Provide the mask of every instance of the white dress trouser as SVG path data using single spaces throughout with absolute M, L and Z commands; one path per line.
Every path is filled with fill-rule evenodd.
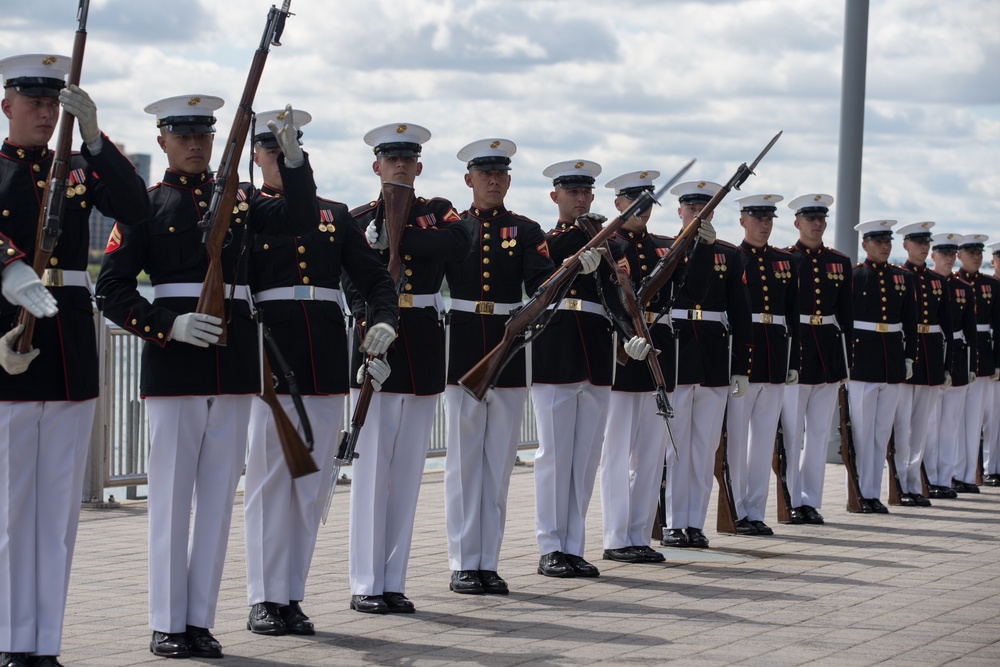
M 448 385 L 445 390 L 447 448 L 444 485 L 449 564 L 450 570 L 497 570 L 505 524 L 507 496 L 518 445 L 527 392 L 526 388 L 494 388 L 489 390 L 482 401 L 478 402 L 458 385 Z
M 350 494 L 349 577 L 352 595 L 381 595 L 386 592 L 405 593 L 405 581 L 411 545 L 416 507 L 439 395 L 420 395 L 376 392 L 372 397 L 365 425 L 361 430 L 356 449 L 358 457 L 354 462 Z M 352 404 L 356 403 L 359 390 L 351 389 Z
M 994 475 L 1000 473 L 1000 382 L 993 382 L 984 402 L 984 417 L 983 438 L 984 460 L 984 473 Z
M 860 491 L 864 499 L 878 499 L 880 495 L 888 443 L 892 428 L 901 384 L 896 384 L 849 381 L 849 405 L 856 456 Z
M 833 416 L 838 406 L 838 396 L 839 382 L 810 385 L 800 384 L 785 387 L 781 416 L 785 450 L 787 458 L 786 477 L 792 507 L 809 506 L 817 509 L 822 507 L 828 444 L 833 422 Z
M 932 400 L 940 395 L 938 388 L 925 385 L 901 384 L 893 427 L 895 451 L 894 461 L 902 492 L 908 494 L 920 494 L 922 490 L 920 467 L 925 451 Z
M 586 381 L 570 384 L 534 384 L 530 389 L 536 422 L 539 445 L 534 460 L 536 539 L 541 555 L 557 551 L 583 557 L 585 545 L 585 521 L 600 458 L 611 390 L 610 386 L 595 386 Z
M 0 651 L 49 655 L 59 655 L 68 584 L 77 531 L 86 459 L 92 429 L 96 400 L 77 402 L 0 402 L 0 570 Z
M 235 493 L 245 460 L 247 429 L 254 395 L 222 395 L 216 396 L 146 397 L 151 446 L 148 465 L 149 568 L 149 621 L 152 630 L 167 633 L 183 632 L 187 625 L 206 628 L 213 626 L 227 547 Z
M 715 455 L 718 448 L 729 389 L 725 387 L 704 387 L 700 385 L 678 385 L 673 394 L 674 417 L 671 421 L 671 431 L 677 447 L 677 458 L 673 461 L 673 450 L 668 450 L 668 472 L 665 493 L 666 500 L 665 517 L 667 529 L 704 528 L 714 476 Z
M 776 432 L 781 409 L 785 384 L 749 383 L 747 391 L 742 397 L 727 396 L 727 449 L 734 503 L 737 515 L 736 520 L 745 518 L 751 521 L 763 521 L 767 502 Z
M 954 470 L 954 479 L 970 484 L 974 484 L 976 477 L 976 470 L 979 464 L 979 453 L 986 401 L 987 395 L 992 399 L 994 381 L 987 377 L 978 377 L 969 386 L 966 397 L 964 415 L 964 434 L 959 434 L 959 452 Z
M 320 521 L 332 480 L 332 471 L 343 415 L 344 395 L 318 396 L 302 396 L 314 437 L 312 457 L 320 471 L 292 480 L 280 445 L 272 411 L 262 400 L 253 400 L 248 434 L 249 446 L 244 487 L 245 533 L 248 605 L 271 601 L 283 605 L 304 599 L 305 585 L 315 546 Z M 302 436 L 300 418 L 289 395 L 279 395 L 278 399 L 291 422 Z
M 658 415 L 654 392 L 633 392 L 611 391 L 600 459 L 603 527 L 603 545 L 605 549 L 617 549 L 629 546 L 648 546 L 650 542 L 669 439 L 663 417 Z
M 936 460 L 926 457 L 930 464 L 925 466 L 930 484 L 950 488 L 956 475 L 960 452 L 964 452 L 964 431 L 963 424 L 966 400 L 970 384 L 957 387 L 951 387 L 943 391 L 939 413 L 938 427 L 936 431 Z

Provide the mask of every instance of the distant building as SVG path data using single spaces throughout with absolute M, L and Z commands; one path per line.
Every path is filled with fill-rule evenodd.
M 99 251 L 102 255 L 106 246 L 115 220 L 94 209 L 90 219 L 90 251 Z M 148 186 L 153 185 L 149 182 L 151 163 L 151 155 L 147 154 L 125 154 L 135 166 L 138 173 Z M 124 147 L 119 147 L 124 153 Z

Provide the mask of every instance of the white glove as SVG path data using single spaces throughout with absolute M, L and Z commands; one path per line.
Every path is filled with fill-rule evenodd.
M 913 375 L 913 360 L 909 359 L 904 359 L 905 366 L 906 370 L 905 375 L 905 380 L 909 380 Z
M 651 350 L 651 346 L 645 339 L 637 335 L 627 341 L 623 347 L 627 355 L 631 358 L 640 361 L 645 359 Z
M 2 270 L 2 296 L 13 305 L 23 306 L 33 317 L 51 317 L 57 313 L 57 302 L 50 292 L 42 283 L 31 267 L 23 261 L 14 261 Z
M 584 218 L 594 222 L 598 226 L 603 225 L 607 220 L 606 216 L 602 215 L 598 213 L 587 213 L 578 217 L 577 220 Z
M 799 378 L 799 374 L 797 370 L 793 369 L 789 369 L 786 378 L 785 384 L 790 386 L 798 384 Z
M 975 380 L 977 376 L 975 372 L 970 371 L 968 375 L 968 380 L 969 384 L 973 383 Z
M 702 243 L 707 244 L 715 243 L 717 237 L 715 229 L 709 220 L 703 220 L 698 229 L 698 236 Z
M 9 375 L 16 375 L 25 372 L 33 359 L 40 353 L 40 349 L 32 349 L 28 353 L 22 354 L 17 353 L 14 349 L 15 342 L 25 327 L 21 324 L 13 328 L 0 339 L 0 365 Z
M 951 387 L 953 383 L 953 380 L 950 372 L 946 370 L 944 372 L 944 379 L 942 384 L 942 388 L 946 389 Z
M 197 313 L 185 313 L 176 318 L 167 339 L 190 344 L 199 347 L 206 348 L 211 344 L 216 344 L 223 330 L 218 325 L 222 323 L 221 319 L 210 315 Z
M 586 275 L 592 273 L 597 269 L 600 264 L 601 258 L 601 249 L 595 249 L 591 248 L 584 251 L 579 258 L 581 266 L 580 275 Z
M 390 325 L 383 323 L 376 323 L 368 330 L 360 347 L 361 352 L 376 356 L 381 356 L 386 352 L 396 336 L 396 332 Z
M 291 104 L 285 106 L 283 125 L 279 128 L 274 119 L 267 122 L 268 129 L 273 133 L 283 154 L 286 167 L 291 168 L 296 168 L 304 165 L 304 155 L 301 147 L 298 142 L 298 130 L 293 124 L 293 110 Z
M 389 365 L 385 360 L 377 358 L 373 358 L 360 367 L 356 376 L 356 380 L 361 385 L 364 381 L 364 377 L 366 373 L 372 378 L 372 388 L 376 391 L 381 391 L 382 385 L 390 374 L 391 370 Z
M 388 246 L 388 240 L 384 224 L 380 232 L 374 219 L 366 229 L 365 236 L 371 248 L 375 250 L 385 250 Z
M 65 110 L 76 118 L 81 137 L 93 154 L 99 152 L 102 142 L 102 136 L 98 125 L 96 105 L 86 91 L 75 85 L 69 85 L 61 90 L 59 94 L 59 100 Z
M 743 396 L 748 389 L 748 377 L 744 375 L 731 375 L 730 393 L 735 398 Z
M 991 377 L 992 380 L 996 380 L 1000 379 L 1000 368 L 996 368 L 995 371 Z

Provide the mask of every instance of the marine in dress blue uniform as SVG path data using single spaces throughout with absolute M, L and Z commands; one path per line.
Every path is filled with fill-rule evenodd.
M 341 286 L 341 272 L 350 277 L 359 299 L 371 306 L 371 322 L 383 322 L 396 329 L 395 293 L 387 272 L 342 203 L 319 198 L 319 215 L 309 233 L 294 237 L 259 234 L 253 238 L 249 282 L 259 314 L 295 378 L 314 436 L 312 456 L 320 472 L 293 480 L 288 472 L 271 409 L 262 401 L 253 401 L 248 437 L 249 445 L 244 491 L 248 603 L 251 607 L 247 628 L 260 635 L 314 634 L 314 626 L 301 608 L 320 521 L 330 489 L 348 385 L 347 337 Z M 254 161 L 261 169 L 264 181 L 257 197 L 278 198 L 285 196 L 278 160 L 281 149 L 274 134 L 267 127 L 267 122 L 284 123 L 287 109 L 256 113 L 257 133 L 254 137 Z M 276 381 L 278 399 L 293 424 L 301 430 L 300 420 L 282 369 L 270 346 L 264 346 Z M 294 108 L 291 121 L 299 136 L 312 118 L 307 112 Z
M 0 664 L 58 664 L 68 580 L 75 542 L 85 469 L 99 383 L 93 302 L 88 275 L 89 218 L 92 207 L 119 218 L 123 225 L 139 223 L 150 214 L 144 183 L 128 160 L 98 128 L 95 105 L 79 87 L 63 88 L 70 62 L 66 56 L 33 54 L 0 59 L 4 83 L 2 108 L 9 121 L 9 132 L 0 149 L 0 266 L 3 270 L 4 297 L 0 299 L 0 330 L 4 335 L 4 370 L 0 370 L 0 477 L 4 480 L 0 494 L 0 565 L 5 581 L 0 587 Z M 58 242 L 42 277 L 49 293 L 42 295 L 31 265 L 35 253 L 38 219 L 54 154 L 47 146 L 57 122 L 60 102 L 76 119 L 85 144 L 69 160 L 65 207 Z M 17 335 L 12 332 L 25 291 L 34 291 L 45 304 L 35 324 L 31 352 L 19 356 L 13 350 Z
M 960 432 L 958 449 L 952 468 L 952 488 L 959 493 L 978 493 L 979 489 L 975 482 L 987 400 L 993 397 L 993 384 L 1000 375 L 1000 281 L 979 271 L 982 261 L 983 249 L 988 236 L 980 234 L 966 235 L 958 248 L 958 261 L 962 264 L 956 275 L 971 286 L 975 300 L 975 310 L 977 323 L 975 380 L 970 383 L 964 403 L 964 437 Z
M 975 380 L 977 328 L 973 288 L 953 271 L 959 246 L 964 240 L 964 236 L 953 233 L 939 233 L 932 236 L 931 256 L 935 273 L 946 276 L 945 286 L 950 324 L 952 335 L 946 355 L 946 364 L 953 382 L 950 387 L 938 386 L 939 399 L 931 402 L 928 420 L 928 433 L 922 465 L 927 478 L 929 498 L 937 499 L 955 499 L 958 493 L 952 488 L 952 468 L 958 454 L 959 441 L 964 439 L 964 428 L 960 427 L 964 414 L 965 402 L 969 386 Z
M 551 307 L 555 310 L 542 335 L 532 343 L 532 379 L 531 394 L 539 442 L 534 461 L 536 538 L 540 555 L 537 573 L 552 577 L 599 576 L 599 570 L 584 559 L 586 514 L 596 478 L 614 368 L 613 331 L 601 297 L 611 298 L 614 287 L 605 271 L 577 274 L 565 298 Z M 574 221 L 590 211 L 596 177 L 602 172 L 599 164 L 586 160 L 570 160 L 551 164 L 542 174 L 552 180 L 551 200 L 557 205 L 559 217 L 555 228 L 545 235 L 552 261 L 557 265 L 581 249 L 590 238 Z M 590 256 L 599 261 L 599 257 L 590 251 Z
M 917 349 L 912 375 L 900 388 L 893 430 L 894 460 L 899 486 L 899 504 L 906 506 L 930 506 L 930 501 L 922 495 L 921 465 L 926 444 L 929 419 L 933 402 L 941 400 L 941 388 L 952 385 L 952 377 L 948 370 L 946 355 L 952 336 L 945 285 L 946 277 L 936 273 L 926 266 L 926 259 L 930 249 L 933 221 L 924 221 L 899 227 L 894 231 L 902 236 L 907 259 L 902 268 L 913 274 L 917 313 Z
M 727 452 L 731 478 L 737 534 L 771 536 L 774 532 L 764 521 L 776 434 L 786 385 L 794 385 L 798 382 L 799 346 L 797 279 L 792 270 L 792 254 L 768 244 L 776 215 L 777 205 L 784 198 L 774 194 L 747 195 L 736 200 L 740 208 L 740 224 L 744 229 L 744 240 L 738 247 L 750 299 L 754 349 L 747 392 L 741 397 L 729 396 L 727 406 Z
M 853 269 L 854 323 L 853 357 L 849 385 L 849 403 L 863 513 L 888 513 L 888 509 L 879 499 L 888 443 L 892 427 L 901 384 L 912 375 L 912 368 L 916 353 L 916 305 L 912 274 L 887 263 L 895 220 L 877 220 L 858 224 L 855 229 L 862 234 L 862 245 L 867 257 Z
M 414 606 L 405 595 L 405 582 L 417 501 L 439 395 L 445 387 L 445 351 L 444 306 L 440 291 L 446 261 L 461 261 L 471 251 L 471 223 L 461 220 L 450 201 L 440 198 L 425 199 L 410 193 L 410 205 L 400 243 L 403 266 L 398 301 L 400 315 L 398 335 L 386 358 L 392 373 L 371 400 L 367 421 L 359 436 L 351 486 L 349 572 L 353 609 L 368 613 L 413 612 Z M 392 123 L 371 130 L 364 138 L 376 154 L 372 168 L 382 183 L 399 183 L 412 189 L 416 178 L 422 171 L 421 147 L 432 135 L 426 128 L 410 123 Z M 383 266 L 389 263 L 385 223 L 384 203 L 381 196 L 351 212 L 358 227 L 366 230 Z M 352 396 L 356 401 L 359 389 L 357 372 L 365 358 L 358 347 L 370 315 L 352 280 L 348 281 L 350 303 L 357 326 L 353 337 Z
M 832 196 L 820 193 L 810 193 L 794 198 L 788 205 L 795 213 L 795 226 L 799 231 L 799 240 L 787 249 L 792 255 L 793 271 L 798 282 L 799 342 L 800 359 L 798 383 L 785 388 L 781 419 L 786 457 L 786 479 L 790 502 L 790 523 L 823 524 L 824 520 L 818 510 L 822 507 L 827 452 L 833 417 L 838 403 L 838 386 L 848 378 L 849 365 L 848 361 L 853 328 L 853 272 L 850 258 L 822 243 Z
M 713 482 L 715 455 L 719 444 L 728 395 L 741 396 L 746 392 L 753 350 L 750 303 L 742 263 L 736 246 L 717 240 L 712 251 L 712 272 L 707 291 L 701 299 L 681 292 L 671 311 L 678 346 L 677 377 L 673 403 L 675 416 L 670 425 L 677 451 L 676 461 L 668 461 L 665 516 L 666 530 L 662 543 L 666 546 L 708 548 L 709 542 L 703 531 Z M 722 186 L 708 181 L 689 181 L 675 186 L 670 190 L 679 200 L 678 215 L 686 226 Z
M 458 158 L 469 168 L 464 180 L 473 192 L 473 203 L 461 216 L 473 226 L 473 250 L 463 261 L 446 263 L 446 276 L 451 292 L 449 361 L 445 399 L 447 441 L 445 492 L 449 566 L 452 571 L 450 587 L 454 592 L 474 594 L 508 594 L 508 586 L 497 571 L 505 521 L 507 495 L 526 399 L 526 367 L 523 349 L 514 356 L 480 403 L 457 384 L 458 380 L 501 341 L 510 311 L 521 305 L 525 290 L 530 295 L 555 270 L 544 234 L 538 223 L 507 210 L 503 202 L 510 184 L 510 161 L 517 147 L 507 139 L 493 138 L 474 141 L 459 151 Z
M 610 397 L 600 465 L 603 523 L 604 559 L 632 563 L 663 562 L 664 556 L 649 545 L 665 462 L 673 462 L 673 449 L 655 398 L 655 388 L 646 359 L 627 359 L 624 366 L 618 367 Z M 657 359 L 667 385 L 668 397 L 676 382 L 676 349 L 669 308 L 677 294 L 684 293 L 699 299 L 706 291 L 711 273 L 710 264 L 714 243 L 699 242 L 694 251 L 679 264 L 670 281 L 650 302 L 645 314 L 650 335 L 659 352 Z M 653 210 L 649 209 L 641 215 L 629 219 L 614 237 L 624 254 L 619 263 L 637 289 L 673 243 L 673 239 L 650 233 L 646 227 Z M 651 192 L 659 171 L 643 170 L 620 175 L 605 185 L 615 191 L 615 207 L 623 212 L 644 192 Z M 709 222 L 706 228 L 709 236 L 715 236 Z
M 257 329 L 251 310 L 249 284 L 237 260 L 245 235 L 255 232 L 277 235 L 303 234 L 313 230 L 319 213 L 311 167 L 298 146 L 290 114 L 280 129 L 285 154 L 277 158 L 285 197 L 254 197 L 250 185 L 241 183 L 221 261 L 226 288 L 227 346 L 218 346 L 218 319 L 194 313 L 208 264 L 199 223 L 210 204 L 214 181 L 208 169 L 214 132 L 214 111 L 224 104 L 221 98 L 201 94 L 169 97 L 145 107 L 157 119 L 158 143 L 167 155 L 168 167 L 161 181 L 148 191 L 153 213 L 147 222 L 129 227 L 114 225 L 96 288 L 110 320 L 144 340 L 140 385 L 149 416 L 151 451 L 148 467 L 149 505 L 149 587 L 151 652 L 164 657 L 221 656 L 221 646 L 211 635 L 226 549 L 235 490 L 245 462 L 247 431 L 254 396 L 262 390 Z M 146 300 L 136 289 L 138 273 L 145 271 L 153 287 L 153 301 Z M 298 159 L 290 166 L 284 156 L 294 149 Z

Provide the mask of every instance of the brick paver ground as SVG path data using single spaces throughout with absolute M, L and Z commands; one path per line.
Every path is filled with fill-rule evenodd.
M 663 550 L 669 561 L 660 565 L 631 565 L 602 561 L 600 496 L 597 490 L 589 513 L 587 558 L 602 568 L 598 579 L 549 579 L 536 574 L 532 466 L 514 468 L 500 573 L 510 582 L 511 596 L 461 596 L 449 592 L 441 472 L 426 473 L 420 499 L 407 590 L 419 610 L 413 615 L 373 616 L 350 611 L 347 577 L 347 491 L 336 492 L 330 522 L 321 528 L 304 609 L 318 626 L 315 637 L 264 638 L 247 632 L 242 497 L 238 494 L 215 631 L 227 658 L 203 663 L 230 666 L 400 664 L 413 666 L 459 664 L 494 666 L 530 664 L 568 665 L 625 664 L 742 665 L 783 666 L 814 664 L 842 667 L 880 664 L 1000 666 L 1000 489 L 984 488 L 983 494 L 936 502 L 933 508 L 893 508 L 890 515 L 848 515 L 844 510 L 843 467 L 828 465 L 824 526 L 781 526 L 772 519 L 775 537 L 734 537 L 714 533 L 714 497 L 707 533 L 713 547 L 708 551 Z M 183 665 L 152 656 L 148 651 L 146 555 L 146 503 L 132 500 L 116 510 L 83 510 L 67 609 L 62 661 L 68 666 Z

